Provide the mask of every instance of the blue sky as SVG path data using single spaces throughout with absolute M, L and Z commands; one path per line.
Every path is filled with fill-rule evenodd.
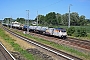
M 15 19 L 19 17 L 27 18 L 27 14 L 26 10 L 30 10 L 30 17 L 29 15 L 30 19 L 34 19 L 35 18 L 37 14 L 37 10 L 38 10 L 38 14 L 46 15 L 47 13 L 52 12 L 56 12 L 62 14 L 68 13 L 68 8 L 69 4 L 72 4 L 74 6 L 71 6 L 71 12 L 78 12 L 80 16 L 81 15 L 85 15 L 87 19 L 88 17 L 90 20 L 90 0 L 0 0 L 0 19 L 2 19 L 6 17 L 11 17 Z

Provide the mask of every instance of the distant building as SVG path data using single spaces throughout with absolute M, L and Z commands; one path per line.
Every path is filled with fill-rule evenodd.
M 33 20 L 32 25 L 36 25 L 38 23 L 34 21 Z

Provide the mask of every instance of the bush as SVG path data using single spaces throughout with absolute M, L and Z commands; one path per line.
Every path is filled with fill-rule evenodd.
M 79 30 L 78 28 L 74 34 L 75 37 L 83 37 L 87 36 L 87 33 L 85 28 L 79 28 Z
M 69 29 L 68 27 L 67 34 L 70 36 L 72 36 L 75 31 L 75 28 L 74 27 L 70 27 Z
M 73 36 L 78 37 L 80 36 L 79 29 L 75 29 L 77 30 L 73 33 Z

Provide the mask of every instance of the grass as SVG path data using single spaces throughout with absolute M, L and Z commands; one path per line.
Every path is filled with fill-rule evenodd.
M 90 42 L 90 33 L 87 33 L 87 37 L 78 37 L 70 36 L 68 37 L 76 38 L 84 40 L 89 40 Z
M 70 27 L 75 27 L 75 29 L 81 28 L 81 27 L 86 29 L 87 35 L 87 37 L 77 37 L 75 38 L 86 40 L 90 40 L 90 26 L 72 26 Z M 68 29 L 68 26 L 53 26 L 57 28 L 59 28 L 57 27 Z M 75 36 L 70 36 L 73 37 Z
M 81 27 L 85 28 L 87 33 L 87 37 L 77 37 L 75 38 L 86 40 L 90 40 L 90 26 L 72 26 L 76 28 L 75 29 L 81 28 Z M 74 37 L 74 36 L 73 35 L 73 37 Z
M 3 39 L 11 45 L 14 49 L 14 50 L 19 52 L 28 60 L 35 60 L 35 57 L 31 54 L 29 53 L 25 50 L 20 47 L 21 46 L 16 43 L 14 43 L 15 40 L 11 38 L 6 34 L 5 34 L 4 30 L 0 28 L 0 35 L 2 38 Z
M 69 53 L 84 59 L 87 60 L 89 60 L 90 58 L 90 53 L 87 54 L 79 51 L 67 46 L 56 44 L 56 43 L 45 40 L 34 36 L 26 34 L 24 34 L 21 32 L 16 31 L 17 33 L 24 36 L 34 40 L 41 43 L 51 46 L 57 49 L 62 50 Z
M 90 33 L 90 26 L 72 26 L 70 27 L 75 27 L 75 29 L 77 29 L 81 27 L 86 28 L 87 33 Z M 55 28 L 63 28 L 68 29 L 68 26 L 52 26 Z

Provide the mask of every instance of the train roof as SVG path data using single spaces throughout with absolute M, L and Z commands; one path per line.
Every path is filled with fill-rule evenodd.
M 65 30 L 64 28 L 56 28 L 54 29 L 60 30 L 64 29 Z
M 26 26 L 30 27 L 28 25 L 24 25 L 23 27 L 28 27 Z
M 15 21 L 15 22 L 11 22 L 15 24 L 16 23 L 18 24 L 20 22 Z

